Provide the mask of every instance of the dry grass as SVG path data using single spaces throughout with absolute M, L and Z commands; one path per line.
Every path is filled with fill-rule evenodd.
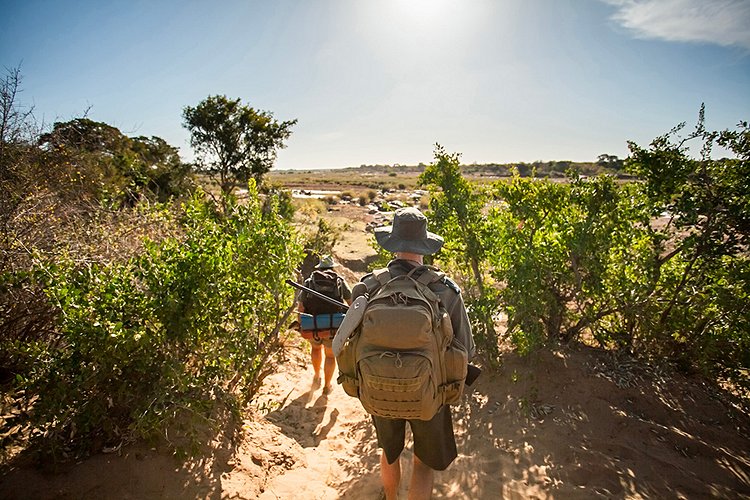
M 271 171 L 268 175 L 268 180 L 275 184 L 279 184 L 289 188 L 326 189 L 333 189 L 350 192 L 352 196 L 359 197 L 357 193 L 372 190 L 415 189 L 417 185 L 417 180 L 420 172 L 395 169 L 388 172 L 384 171 L 374 171 L 358 168 L 345 168 L 343 169 Z

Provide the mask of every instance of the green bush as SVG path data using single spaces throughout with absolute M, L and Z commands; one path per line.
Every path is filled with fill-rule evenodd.
M 247 206 L 228 200 L 225 214 L 198 195 L 185 204 L 181 226 L 185 235 L 147 244 L 144 253 L 125 262 L 111 264 L 77 263 L 70 259 L 47 262 L 40 259 L 33 274 L 58 310 L 58 341 L 16 344 L 17 352 L 36 359 L 31 370 L 16 377 L 16 386 L 33 402 L 31 416 L 36 446 L 56 460 L 123 443 L 132 439 L 171 436 L 173 446 L 185 452 L 174 436 L 188 437 L 220 407 L 237 408 L 249 401 L 271 368 L 267 361 L 279 349 L 279 330 L 292 308 L 293 293 L 283 280 L 292 276 L 302 254 L 289 221 L 280 214 L 280 204 L 271 196 L 263 206 L 252 181 Z
M 545 180 L 514 177 L 509 181 L 495 184 L 495 195 L 504 203 L 490 210 L 489 217 L 492 225 L 488 263 L 496 280 L 504 285 L 501 293 L 502 303 L 508 314 L 508 334 L 523 352 L 543 344 L 547 339 L 577 340 L 583 331 L 592 331 L 603 346 L 607 344 L 604 333 L 594 328 L 599 321 L 619 310 L 618 296 L 622 291 L 630 301 L 634 293 L 646 291 L 639 281 L 649 275 L 638 264 L 648 264 L 654 257 L 649 245 L 638 244 L 648 235 L 648 216 L 632 207 L 638 193 L 634 186 L 618 186 L 611 177 L 601 176 L 584 180 L 574 175 L 568 183 L 557 183 Z
M 114 207 L 134 204 L 142 198 L 164 201 L 189 195 L 196 186 L 192 178 L 192 166 L 181 161 L 177 149 L 158 137 L 128 137 L 112 126 L 85 118 L 78 118 L 67 122 L 56 122 L 51 132 L 40 135 L 38 142 L 41 146 L 38 153 L 43 155 L 41 163 L 48 168 L 53 164 L 56 170 L 70 171 L 70 181 L 81 186 L 80 190 L 96 199 Z
M 702 107 L 696 129 L 685 137 L 679 136 L 684 124 L 657 138 L 646 149 L 630 143 L 631 155 L 626 162 L 626 169 L 644 180 L 642 187 L 651 215 L 663 215 L 667 222 L 653 230 L 653 248 L 658 257 L 653 260 L 649 274 L 652 291 L 644 302 L 638 324 L 641 338 L 659 347 L 659 353 L 677 361 L 680 365 L 712 374 L 721 373 L 750 391 L 750 381 L 747 374 L 750 361 L 750 259 L 748 252 L 750 244 L 750 127 L 742 121 L 735 130 L 709 131 L 704 128 L 704 111 Z M 712 158 L 712 152 L 718 145 L 729 155 L 719 159 Z M 699 157 L 693 157 L 687 146 L 698 141 Z
M 499 308 L 497 290 L 488 282 L 487 270 L 484 266 L 487 248 L 488 222 L 483 212 L 488 198 L 482 188 L 463 178 L 460 167 L 459 154 L 447 154 L 440 145 L 436 145 L 435 162 L 427 166 L 419 178 L 420 185 L 428 186 L 430 190 L 429 212 L 430 230 L 442 236 L 446 242 L 435 258 L 443 269 L 460 284 L 478 351 L 492 366 L 500 363 L 497 333 L 495 329 L 495 318 Z
M 515 175 L 510 181 L 493 184 L 493 200 L 482 201 L 481 192 L 462 178 L 455 167 L 458 158 L 438 152 L 436 165 L 428 166 L 423 177 L 431 186 L 431 215 L 438 232 L 446 238 L 446 244 L 438 257 L 468 283 L 466 298 L 479 335 L 478 344 L 492 345 L 489 319 L 493 314 L 493 299 L 508 314 L 508 336 L 523 353 L 552 342 L 590 339 L 609 349 L 625 349 L 634 354 L 670 362 L 686 370 L 697 370 L 708 376 L 729 378 L 736 386 L 749 390 L 750 344 L 750 224 L 750 130 L 744 121 L 734 130 L 708 131 L 703 127 L 703 109 L 697 127 L 687 138 L 678 136 L 682 125 L 643 148 L 631 143 L 626 168 L 639 179 L 634 182 L 620 183 L 605 175 L 584 179 L 569 171 L 566 184 Z M 731 156 L 713 160 L 711 152 L 719 145 Z M 700 157 L 691 157 L 688 144 L 697 140 Z

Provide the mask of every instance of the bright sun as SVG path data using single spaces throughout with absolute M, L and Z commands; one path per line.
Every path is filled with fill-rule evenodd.
M 366 2 L 358 3 L 360 19 L 367 20 L 359 26 L 365 29 L 363 34 L 382 50 L 395 43 L 397 51 L 432 51 L 451 46 L 464 45 L 467 37 L 471 35 L 486 18 L 482 2 L 470 2 L 458 0 L 380 0 L 376 2 Z
M 425 27 L 436 24 L 440 24 L 449 19 L 451 13 L 462 10 L 460 6 L 462 2 L 454 0 L 387 0 L 380 3 L 383 8 L 389 8 L 397 16 L 405 22 L 415 27 Z

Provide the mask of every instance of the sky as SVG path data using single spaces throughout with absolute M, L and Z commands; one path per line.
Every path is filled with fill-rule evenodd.
M 183 0 L 0 0 L 0 63 L 7 69 L 19 67 L 23 78 L 18 103 L 33 107 L 36 119 L 48 125 L 82 116 L 113 125 L 129 136 L 159 136 L 178 148 L 186 161 L 194 159 L 181 111 L 212 95 L 226 95 L 256 109 L 270 112 L 278 121 L 298 119 L 285 148 L 279 151 L 275 169 L 351 168 L 364 164 L 412 164 L 432 162 L 436 142 L 466 163 L 503 163 L 559 160 L 595 161 L 601 153 L 627 157 L 629 140 L 644 146 L 682 122 L 693 128 L 702 102 L 706 105 L 706 127 L 722 131 L 750 118 L 750 0 L 243 0 L 199 1 Z

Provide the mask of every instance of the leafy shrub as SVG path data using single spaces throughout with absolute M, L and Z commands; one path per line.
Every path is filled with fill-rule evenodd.
M 278 214 L 287 220 L 292 220 L 295 214 L 295 209 L 294 200 L 291 191 L 281 187 L 265 183 L 260 190 L 266 195 L 265 199 L 265 203 L 275 203 L 278 207 Z M 265 205 L 263 210 L 269 210 Z
M 477 191 L 439 162 L 427 171 L 441 190 L 433 194 L 432 213 L 448 242 L 439 259 L 466 263 L 462 269 L 472 270 L 472 259 L 490 273 L 492 281 L 477 298 L 491 305 L 490 294 L 499 289 L 500 305 L 508 313 L 508 334 L 520 351 L 529 351 L 551 340 L 566 342 L 579 339 L 585 333 L 605 348 L 619 349 L 675 363 L 682 368 L 731 379 L 738 386 L 750 388 L 746 371 L 750 363 L 750 258 L 750 214 L 748 210 L 750 167 L 750 131 L 743 121 L 736 130 L 717 132 L 704 130 L 702 109 L 696 130 L 684 138 L 678 136 L 684 124 L 643 148 L 631 143 L 626 168 L 641 180 L 622 184 L 605 175 L 584 179 L 569 171 L 567 184 L 517 176 L 493 186 L 494 201 L 476 209 Z M 712 160 L 711 152 L 718 144 L 734 157 Z M 700 158 L 691 158 L 687 143 L 700 140 Z M 483 223 L 476 214 L 487 216 Z
M 440 145 L 436 145 L 435 162 L 427 166 L 419 178 L 419 184 L 430 188 L 429 217 L 431 230 L 444 237 L 445 245 L 435 257 L 446 272 L 459 281 L 472 325 L 478 352 L 483 355 L 489 363 L 494 365 L 499 363 L 498 341 L 494 318 L 498 311 L 497 291 L 486 283 L 486 271 L 483 267 L 486 251 L 487 222 L 483 212 L 487 198 L 481 188 L 472 184 L 461 175 L 459 154 L 447 154 Z
M 279 330 L 292 308 L 292 293 L 283 278 L 292 277 L 301 253 L 288 220 L 281 215 L 279 202 L 271 197 L 263 206 L 252 181 L 247 205 L 240 205 L 230 199 L 225 204 L 229 212 L 223 213 L 197 195 L 185 204 L 181 225 L 185 235 L 147 243 L 144 253 L 125 262 L 106 264 L 75 262 L 68 258 L 52 262 L 39 258 L 33 277 L 41 284 L 58 311 L 58 339 L 54 342 L 37 341 L 16 343 L 16 351 L 36 360 L 29 371 L 16 377 L 16 388 L 24 391 L 27 399 L 34 398 L 32 418 L 35 444 L 47 455 L 59 459 L 119 444 L 138 437 L 153 438 L 182 427 L 182 435 L 190 438 L 197 422 L 205 422 L 220 405 L 235 409 L 250 400 L 271 368 L 267 361 L 279 348 Z
M 524 352 L 542 344 L 549 338 L 565 341 L 577 339 L 582 332 L 618 309 L 617 294 L 623 290 L 639 290 L 637 280 L 647 275 L 635 269 L 637 264 L 652 257 L 650 247 L 636 244 L 647 230 L 648 218 L 630 207 L 635 195 L 632 187 L 619 187 L 610 177 L 602 176 L 585 180 L 575 176 L 566 184 L 516 176 L 508 182 L 500 182 L 495 185 L 495 195 L 504 202 L 490 210 L 489 218 L 493 227 L 490 233 L 496 235 L 487 254 L 493 277 L 504 285 L 501 293 L 502 303 L 508 314 L 508 332 L 515 344 Z M 614 283 L 616 278 L 619 288 L 614 290 L 606 288 L 606 283 Z M 641 254 L 634 255 L 634 249 L 641 249 Z
M 457 155 L 448 155 L 438 146 L 435 163 L 427 167 L 420 180 L 431 187 L 430 215 L 433 230 L 446 238 L 446 244 L 436 258 L 463 283 L 478 346 L 483 346 L 487 355 L 497 345 L 491 321 L 500 307 L 508 314 L 508 336 L 523 353 L 554 341 L 573 342 L 585 334 L 601 346 L 672 362 L 685 369 L 730 379 L 735 386 L 750 391 L 748 372 L 750 365 L 750 220 L 750 127 L 742 121 L 735 130 L 707 131 L 703 125 L 703 107 L 695 131 L 683 138 L 678 135 L 685 124 L 654 140 L 647 149 L 632 143 L 625 167 L 639 180 L 621 184 L 605 174 L 586 179 L 569 170 L 566 184 L 524 177 L 517 172 L 510 181 L 494 183 L 490 199 L 460 175 Z M 713 160 L 712 151 L 719 145 L 732 156 Z M 697 140 L 701 156 L 693 158 L 687 145 Z
M 667 214 L 667 223 L 654 230 L 653 246 L 658 256 L 653 262 L 649 274 L 652 292 L 644 302 L 638 330 L 642 339 L 659 346 L 658 352 L 676 360 L 683 366 L 721 374 L 750 389 L 747 370 L 750 365 L 750 295 L 750 257 L 747 252 L 750 247 L 750 183 L 750 127 L 742 121 L 735 130 L 709 131 L 704 128 L 704 110 L 702 106 L 695 130 L 684 138 L 679 136 L 684 124 L 657 138 L 646 149 L 630 143 L 631 156 L 626 162 L 626 168 L 644 180 L 642 187 L 651 215 Z M 718 145 L 732 156 L 712 160 L 712 152 Z M 699 141 L 700 157 L 691 157 L 688 144 Z
M 313 269 L 318 263 L 321 256 L 327 254 L 332 254 L 333 249 L 337 242 L 341 236 L 341 229 L 321 217 L 318 221 L 314 231 L 308 232 L 302 232 L 301 237 L 304 250 L 304 258 L 299 270 L 302 278 L 306 278 L 311 274 Z
M 139 137 L 131 138 L 122 134 L 120 130 L 105 123 L 92 121 L 86 118 L 78 118 L 70 121 L 55 123 L 52 131 L 39 137 L 40 150 L 44 152 L 43 166 L 60 165 L 75 170 L 75 178 L 89 195 L 112 206 L 131 205 L 143 197 L 163 201 L 189 194 L 195 188 L 191 176 L 191 166 L 182 162 L 179 157 L 178 150 L 159 137 Z

